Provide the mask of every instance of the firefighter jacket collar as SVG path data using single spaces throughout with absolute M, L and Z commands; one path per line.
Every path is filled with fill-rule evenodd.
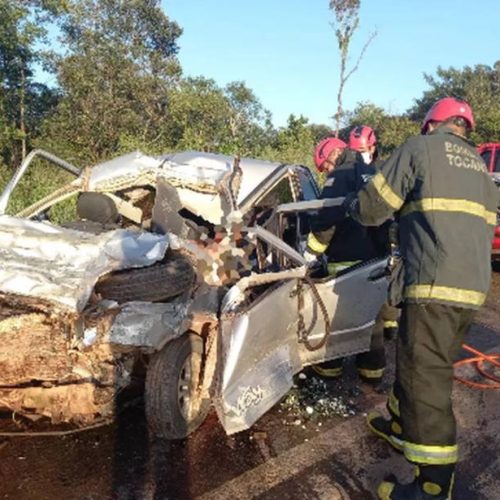
M 474 142 L 466 137 L 458 134 L 454 133 L 452 129 L 446 126 L 440 126 L 427 135 L 430 136 L 445 134 L 448 134 L 453 136 L 459 139 L 464 141 L 471 146 L 475 148 L 476 146 Z

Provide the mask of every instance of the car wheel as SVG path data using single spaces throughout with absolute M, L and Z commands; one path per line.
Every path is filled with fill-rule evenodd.
M 145 403 L 146 415 L 149 429 L 152 436 L 170 439 L 181 439 L 186 437 L 200 426 L 207 416 L 210 404 L 209 399 L 202 399 L 198 387 L 201 380 L 201 374 L 203 362 L 203 341 L 199 336 L 189 333 L 168 343 L 163 349 L 152 356 L 147 370 L 145 392 Z
M 104 276 L 96 283 L 95 290 L 105 299 L 114 300 L 120 303 L 131 301 L 146 301 L 155 302 L 167 300 L 184 292 L 193 285 L 195 276 L 194 268 L 190 260 L 181 254 L 172 252 L 166 260 L 154 264 L 148 267 L 117 271 Z

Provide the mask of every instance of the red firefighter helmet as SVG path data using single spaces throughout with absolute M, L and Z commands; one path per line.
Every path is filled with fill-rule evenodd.
M 343 141 L 334 137 L 328 137 L 320 141 L 315 150 L 314 157 L 314 162 L 317 168 L 320 172 L 324 171 L 324 164 L 327 159 L 334 149 L 345 149 L 348 145 Z
M 426 133 L 429 122 L 434 121 L 441 122 L 455 116 L 463 118 L 468 124 L 471 129 L 474 129 L 475 123 L 472 110 L 469 104 L 465 101 L 452 97 L 445 97 L 435 102 L 434 104 L 427 113 L 424 119 L 421 130 L 422 134 Z
M 349 139 L 349 148 L 356 151 L 363 152 L 368 150 L 368 148 L 377 144 L 377 139 L 375 133 L 373 129 L 367 126 L 361 125 L 353 128 L 350 134 Z

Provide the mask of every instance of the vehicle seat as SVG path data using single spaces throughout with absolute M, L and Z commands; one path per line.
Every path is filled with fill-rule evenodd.
M 103 193 L 91 192 L 81 192 L 78 198 L 76 208 L 79 219 L 106 224 L 114 224 L 118 223 L 120 219 L 120 215 L 114 201 L 110 197 Z
M 162 177 L 157 178 L 156 195 L 152 212 L 151 228 L 153 232 L 164 234 L 169 232 L 181 237 L 187 238 L 189 228 L 180 213 L 183 207 L 177 189 Z

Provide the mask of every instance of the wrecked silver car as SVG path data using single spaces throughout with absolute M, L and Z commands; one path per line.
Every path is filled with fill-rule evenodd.
M 114 416 L 116 396 L 138 372 L 145 372 L 145 406 L 149 428 L 154 435 L 173 439 L 185 437 L 201 424 L 213 404 L 228 435 L 248 428 L 292 388 L 294 375 L 308 365 L 369 350 L 373 325 L 386 296 L 385 258 L 362 262 L 333 274 L 312 279 L 302 256 L 310 214 L 336 200 L 318 200 L 319 190 L 307 167 L 187 151 L 153 158 L 137 151 L 82 170 L 46 152 L 37 149 L 26 158 L 0 196 L 0 406 L 29 418 L 47 417 L 56 423 L 67 422 L 83 425 Z M 38 156 L 69 173 L 73 179 L 51 193 L 12 213 L 9 208 L 19 184 Z

